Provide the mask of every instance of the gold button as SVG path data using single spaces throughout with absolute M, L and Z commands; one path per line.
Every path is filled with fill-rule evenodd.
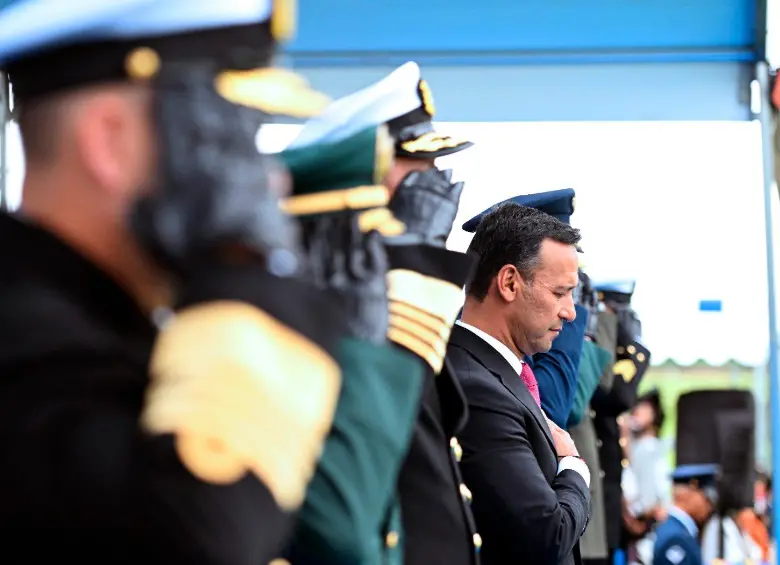
M 619 355 L 621 355 L 625 353 L 625 349 L 621 346 L 618 346 L 616 349 L 616 353 Z
M 480 534 L 476 533 L 474 534 L 473 535 L 473 545 L 478 552 L 481 548 L 483 543 Z
M 623 459 L 621 462 L 621 464 L 623 468 L 627 468 L 629 466 L 629 462 L 627 459 Z
M 461 483 L 459 487 L 459 490 L 461 495 L 464 500 L 465 501 L 469 503 L 472 501 L 472 494 L 465 484 Z
M 594 409 L 593 411 L 592 408 L 589 412 L 589 416 L 591 419 L 595 418 L 596 414 Z
M 627 348 L 627 350 L 630 355 L 634 355 L 636 353 L 636 349 L 634 345 L 629 345 Z
M 627 444 L 627 440 L 625 437 L 621 437 L 623 438 L 620 438 L 619 443 L 621 447 L 625 447 Z
M 386 547 L 392 549 L 397 547 L 400 539 L 398 532 L 394 531 L 390 531 L 386 536 L 385 543 L 386 541 Z
M 138 47 L 129 53 L 125 59 L 125 71 L 129 78 L 139 80 L 147 80 L 156 76 L 160 69 L 161 63 L 160 57 L 154 49 L 147 47 Z
M 625 416 L 622 416 L 622 415 L 617 418 L 617 422 L 619 426 L 623 426 L 625 423 Z
M 290 563 L 287 559 L 278 558 L 273 560 L 268 564 L 271 565 L 290 565 Z
M 641 363 L 643 363 L 644 362 L 646 358 L 644 353 L 640 352 L 636 355 L 638 361 Z
M 462 453 L 462 449 L 456 437 L 452 437 L 450 441 L 450 446 L 453 453 L 455 457 L 457 462 L 461 462 L 463 451 Z

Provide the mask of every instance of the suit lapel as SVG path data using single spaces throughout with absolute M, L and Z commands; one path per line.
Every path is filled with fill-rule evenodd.
M 500 380 L 505 388 L 530 411 L 543 431 L 554 453 L 556 452 L 554 441 L 547 420 L 520 377 L 506 359 L 491 345 L 471 331 L 456 324 L 453 328 L 451 336 L 450 343 L 467 351 L 481 364 Z
M 446 434 L 453 436 L 458 435 L 465 425 L 468 417 L 468 410 L 466 398 L 450 361 L 445 357 L 443 369 L 436 379 L 436 386 L 441 401 L 442 417 L 442 424 Z

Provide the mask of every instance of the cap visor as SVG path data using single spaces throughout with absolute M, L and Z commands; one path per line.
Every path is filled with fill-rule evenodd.
M 466 149 L 474 145 L 473 142 L 455 139 L 451 137 L 438 134 L 434 132 L 429 132 L 417 139 L 402 142 L 397 145 L 396 155 L 406 157 L 404 158 L 419 159 L 432 159 L 456 153 Z
M 246 71 L 225 71 L 219 74 L 215 81 L 215 88 L 223 98 L 235 104 L 257 109 L 270 115 L 286 116 L 303 119 L 318 116 L 332 102 L 328 96 L 311 88 L 304 78 L 288 70 L 276 68 L 263 68 Z

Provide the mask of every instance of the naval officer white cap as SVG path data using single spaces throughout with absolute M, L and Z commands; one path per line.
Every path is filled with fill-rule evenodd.
M 379 81 L 363 89 L 335 101 L 319 116 L 307 122 L 290 145 L 291 149 L 325 141 L 338 141 L 349 137 L 364 128 L 386 123 L 396 143 L 396 155 L 411 158 L 433 159 L 470 147 L 472 143 L 441 135 L 434 131 L 432 120 L 435 114 L 435 107 L 430 87 L 422 77 L 418 63 L 407 62 Z
M 0 70 L 8 73 L 18 102 L 59 91 L 102 82 L 123 81 L 152 81 L 167 64 L 198 61 L 213 71 L 215 88 L 229 101 L 258 108 L 269 113 L 283 113 L 307 117 L 319 113 L 329 101 L 318 93 L 312 93 L 301 78 L 277 69 L 271 72 L 267 69 L 278 43 L 292 36 L 295 29 L 295 0 L 69 0 L 17 0 L 6 4 L 0 11 Z M 297 106 L 298 110 L 286 112 L 286 107 Z

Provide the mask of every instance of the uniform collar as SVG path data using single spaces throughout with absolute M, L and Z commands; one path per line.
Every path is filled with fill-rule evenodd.
M 677 506 L 674 506 L 668 510 L 670 517 L 674 518 L 682 524 L 690 534 L 694 538 L 698 537 L 699 529 L 692 517 Z
M 24 218 L 0 212 L 0 269 L 9 277 L 17 277 L 21 280 L 28 280 L 33 284 L 40 284 L 86 309 L 93 318 L 131 335 L 155 335 L 154 325 L 132 297 L 113 279 L 93 263 L 47 230 Z

